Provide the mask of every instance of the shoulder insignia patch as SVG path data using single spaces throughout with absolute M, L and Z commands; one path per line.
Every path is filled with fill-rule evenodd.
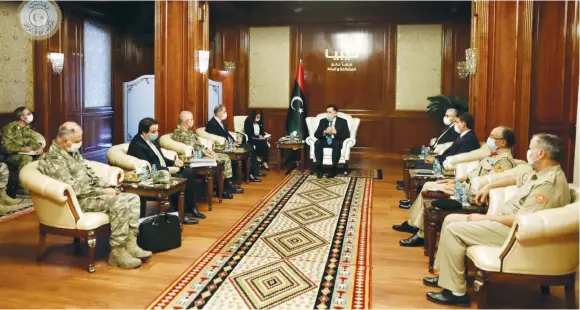
M 546 195 L 545 195 L 541 193 L 540 194 L 536 194 L 535 198 L 536 202 L 536 203 L 540 204 L 544 204 L 546 203 L 548 199 L 547 199 Z
M 494 172 L 499 173 L 505 172 L 504 171 L 503 167 L 498 165 L 499 166 L 494 167 Z

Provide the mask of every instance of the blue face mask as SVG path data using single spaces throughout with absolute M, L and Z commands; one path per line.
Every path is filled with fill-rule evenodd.
M 490 151 L 494 151 L 498 148 L 497 147 L 495 143 L 496 140 L 494 138 L 490 137 L 488 137 L 487 141 L 487 145 L 490 150 Z
M 149 140 L 152 142 L 156 140 L 157 140 L 158 136 L 158 134 L 154 134 L 149 136 Z

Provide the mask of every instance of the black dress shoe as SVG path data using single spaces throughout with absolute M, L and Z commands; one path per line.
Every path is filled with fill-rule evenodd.
M 405 239 L 400 240 L 399 242 L 400 246 L 407 247 L 419 247 L 424 245 L 424 239 L 420 237 L 416 234 L 415 233 L 412 237 Z
M 186 216 L 184 219 L 184 224 L 188 225 L 197 224 L 199 223 L 199 219 L 188 217 L 190 216 Z
M 334 171 L 332 171 L 327 174 L 327 178 L 332 178 L 336 177 L 336 172 Z
M 409 225 L 407 221 L 404 221 L 402 224 L 398 225 L 393 225 L 392 228 L 393 230 L 401 232 L 405 232 L 413 234 L 416 234 L 419 230 L 419 228 Z
M 405 190 L 405 189 L 404 185 L 398 185 L 397 188 L 397 190 Z
M 434 287 L 439 287 L 438 284 L 439 277 L 427 277 L 423 278 L 423 284 L 427 286 Z
M 261 179 L 260 179 L 256 177 L 250 177 L 250 182 L 254 182 L 257 183 L 261 182 Z
M 469 295 L 465 294 L 462 296 L 456 296 L 450 291 L 446 289 L 440 292 L 430 292 L 426 293 L 426 298 L 430 301 L 438 304 L 455 306 L 468 307 L 470 306 L 470 302 Z
M 222 195 L 222 199 L 233 199 L 234 197 L 232 193 L 228 193 L 224 192 Z
M 196 209 L 195 208 L 191 214 L 191 217 L 199 219 L 205 219 L 206 217 L 205 215 L 201 213 Z
M 320 172 L 316 172 L 318 173 L 316 174 L 318 179 L 322 178 L 323 176 L 323 172 L 319 171 Z
M 263 177 L 267 175 L 259 172 L 255 174 L 257 177 Z
M 400 200 L 399 203 L 403 205 L 407 205 L 411 204 L 411 203 L 410 199 L 406 199 L 404 200 Z
M 401 204 L 400 203 L 399 208 L 406 209 L 410 209 L 411 205 L 409 204 Z
M 232 188 L 231 191 L 233 194 L 243 194 L 244 192 L 245 191 L 241 188 Z

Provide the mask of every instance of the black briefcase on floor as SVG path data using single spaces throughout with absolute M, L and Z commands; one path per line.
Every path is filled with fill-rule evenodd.
M 181 228 L 178 216 L 165 213 L 159 213 L 158 215 L 150 217 L 142 222 L 139 226 L 138 244 L 142 249 L 154 252 L 161 252 L 181 247 Z

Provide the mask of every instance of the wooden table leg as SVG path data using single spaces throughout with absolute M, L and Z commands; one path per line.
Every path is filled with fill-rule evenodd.
M 246 161 L 246 182 L 249 182 L 250 180 L 251 163 L 251 159 L 249 157 Z M 255 178 L 258 176 L 254 176 Z
M 214 182 L 214 177 L 211 173 L 207 173 L 205 177 L 207 184 L 207 204 L 208 202 L 209 211 L 212 211 L 213 190 Z
M 300 166 L 301 172 L 304 172 L 304 166 L 305 156 L 305 152 L 304 147 L 301 147 L 300 150 Z
M 238 160 L 236 164 L 237 179 L 237 183 L 239 186 L 242 182 L 243 177 L 242 174 L 242 166 L 243 162 L 240 160 Z
M 429 234 L 425 236 L 429 240 L 428 242 L 428 246 L 427 251 L 428 249 L 429 267 L 429 273 L 433 273 L 434 268 L 435 252 L 436 245 L 437 227 L 436 228 L 437 224 L 435 221 L 429 221 Z
M 185 205 L 184 196 L 184 191 L 181 191 L 179 195 L 178 204 L 178 211 L 180 223 L 184 224 L 184 209 Z
M 225 176 L 223 170 L 220 170 L 218 178 L 218 189 L 219 203 L 222 203 L 224 190 L 224 184 Z
M 140 217 L 145 217 L 146 213 L 146 200 L 142 197 L 140 197 Z
M 424 231 L 424 256 L 428 256 L 428 247 L 429 241 L 430 241 L 428 237 L 431 230 L 429 225 L 428 218 L 428 213 L 427 208 L 424 207 L 423 223 Z
M 279 147 L 277 147 L 277 172 L 280 172 L 281 166 L 281 148 Z

